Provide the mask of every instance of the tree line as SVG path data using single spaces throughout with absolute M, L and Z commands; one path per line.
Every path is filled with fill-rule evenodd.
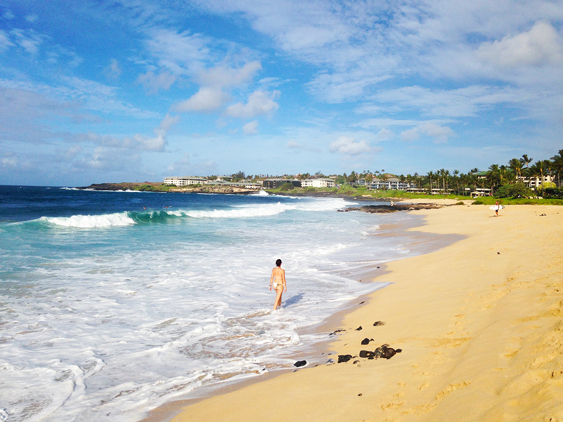
M 493 194 L 502 187 L 512 186 L 512 190 L 504 187 L 504 191 L 525 190 L 524 180 L 537 177 L 540 183 L 536 189 L 540 190 L 557 186 L 561 188 L 561 177 L 563 173 L 563 148 L 556 155 L 546 160 L 534 160 L 525 154 L 520 158 L 512 158 L 506 165 L 493 164 L 485 171 L 480 171 L 477 167 L 464 174 L 457 170 L 450 171 L 443 168 L 423 174 L 418 173 L 395 176 L 387 173 L 383 170 L 377 171 L 352 172 L 348 175 L 344 174 L 336 178 L 336 183 L 341 184 L 346 183 L 354 185 L 363 180 L 369 184 L 375 179 L 383 181 L 387 180 L 391 177 L 396 177 L 401 181 L 422 189 L 426 189 L 430 192 L 436 189 L 445 192 L 453 191 L 460 194 L 480 188 L 490 189 Z M 556 182 L 552 185 L 543 181 L 546 176 L 552 176 Z

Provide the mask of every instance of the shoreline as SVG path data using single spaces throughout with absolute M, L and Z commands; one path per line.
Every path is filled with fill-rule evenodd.
M 464 239 L 438 251 L 389 263 L 385 279 L 394 284 L 368 295 L 370 299 L 364 306 L 346 312 L 340 328 L 364 326 L 364 331 L 349 331 L 330 342 L 329 349 L 337 354 L 357 355 L 360 349 L 370 349 L 385 342 L 404 351 L 389 360 L 366 360 L 316 367 L 285 374 L 206 399 L 185 408 L 171 421 L 178 422 L 193 420 L 306 421 L 376 421 L 391 420 L 404 421 L 559 420 L 563 415 L 563 344 L 560 339 L 563 325 L 563 261 L 559 246 L 563 233 L 563 213 L 550 206 L 511 206 L 495 219 L 486 206 L 444 207 L 439 210 L 413 212 L 426 218 L 427 224 L 413 229 L 419 232 L 463 235 Z M 286 403 L 272 415 L 264 404 L 266 391 Z M 368 346 L 359 346 L 363 337 L 372 337 L 376 341 Z M 385 326 L 371 327 L 374 320 L 386 321 Z
M 345 316 L 357 307 L 368 304 L 372 294 L 387 287 L 383 285 L 372 292 L 354 298 L 327 317 L 320 323 L 310 327 L 305 327 L 299 331 L 299 335 L 308 334 L 323 335 L 327 337 L 304 346 L 295 354 L 295 361 L 304 359 L 308 362 L 306 367 L 298 369 L 294 367 L 280 369 L 260 375 L 199 388 L 193 393 L 193 397 L 182 399 L 174 399 L 152 410 L 139 422 L 168 422 L 181 413 L 183 408 L 206 400 L 213 397 L 230 393 L 255 384 L 259 384 L 286 374 L 304 370 L 317 366 L 325 365 L 326 361 L 330 358 L 337 360 L 336 354 L 331 349 L 332 344 L 341 334 L 329 335 L 341 326 Z M 417 219 L 396 223 L 388 223 L 381 225 L 381 232 L 378 236 L 390 237 L 412 235 L 410 245 L 414 245 L 417 251 L 415 256 L 419 256 L 439 250 L 459 240 L 459 238 L 454 236 L 409 231 L 426 225 L 424 218 Z M 360 278 L 359 282 L 378 283 L 375 279 L 388 274 L 387 265 L 391 262 L 401 261 L 409 258 L 401 258 L 397 260 L 371 265 L 367 268 L 361 266 L 345 276 L 353 279 Z

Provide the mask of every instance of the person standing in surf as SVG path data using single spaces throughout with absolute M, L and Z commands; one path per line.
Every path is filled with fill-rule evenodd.
M 281 306 L 282 296 L 283 291 L 287 292 L 287 288 L 285 276 L 285 271 L 281 267 L 282 262 L 281 259 L 276 259 L 276 267 L 272 271 L 270 282 L 270 292 L 273 288 L 276 292 L 276 298 L 273 309 L 274 310 Z

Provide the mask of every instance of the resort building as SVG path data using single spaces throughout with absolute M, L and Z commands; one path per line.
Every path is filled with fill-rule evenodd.
M 521 176 L 517 178 L 519 183 L 520 182 L 522 183 L 526 186 L 533 189 L 540 187 L 543 183 L 554 182 L 555 179 L 554 176 L 548 175 L 546 175 L 542 177 L 544 178 L 536 177 L 525 177 Z
M 385 180 L 374 178 L 371 183 L 367 185 L 368 189 L 379 190 L 406 190 L 414 186 L 406 182 L 402 182 L 399 178 L 392 177 Z
M 188 176 L 184 177 L 170 177 L 164 178 L 164 184 L 170 185 L 174 185 L 179 187 L 188 185 L 199 184 L 203 184 L 207 182 L 207 179 L 205 178 L 194 176 Z
M 301 181 L 301 187 L 308 187 L 323 188 L 325 187 L 330 188 L 335 187 L 335 182 L 333 179 L 323 178 L 320 178 L 316 179 L 306 179 Z
M 275 189 L 280 187 L 284 184 L 287 183 L 291 183 L 295 187 L 302 187 L 302 182 L 298 180 L 283 179 L 279 178 L 274 178 L 276 179 L 268 179 L 264 180 L 263 185 L 264 189 Z

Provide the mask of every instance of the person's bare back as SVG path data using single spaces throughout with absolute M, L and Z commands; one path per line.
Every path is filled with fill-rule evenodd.
M 276 262 L 276 267 L 272 271 L 270 282 L 270 290 L 274 289 L 277 293 L 276 298 L 273 309 L 274 310 L 281 306 L 282 295 L 284 291 L 287 292 L 287 288 L 285 276 L 285 271 L 281 267 L 282 262 L 280 258 Z

